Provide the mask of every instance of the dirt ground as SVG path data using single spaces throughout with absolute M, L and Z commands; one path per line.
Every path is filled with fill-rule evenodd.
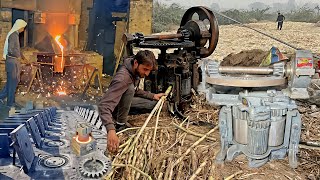
M 241 155 L 231 162 L 227 162 L 220 164 L 215 164 L 215 156 L 219 149 L 220 138 L 218 129 L 210 137 L 215 139 L 215 141 L 204 141 L 195 148 L 196 156 L 192 157 L 188 155 L 184 160 L 183 179 L 189 178 L 197 169 L 200 164 L 206 161 L 199 175 L 196 179 L 208 179 L 209 171 L 212 172 L 214 179 L 223 179 L 227 177 L 235 179 L 279 179 L 283 180 L 304 179 L 316 180 L 320 179 L 320 148 L 309 149 L 301 148 L 299 155 L 299 165 L 297 169 L 291 169 L 288 163 L 288 159 L 271 161 L 259 168 L 249 168 L 247 159 Z M 258 63 L 260 58 L 264 57 L 266 52 L 273 46 L 279 47 L 280 51 L 289 54 L 295 52 L 290 48 L 248 29 L 234 25 L 220 26 L 220 35 L 218 47 L 211 57 L 221 61 L 226 57 L 226 65 L 241 65 L 241 63 L 234 63 L 231 53 L 238 53 L 242 51 L 250 52 L 254 49 L 254 53 L 248 53 L 242 58 L 248 58 L 244 65 L 251 66 L 253 62 Z M 276 23 L 268 22 L 260 22 L 262 23 L 248 24 L 252 27 L 257 28 L 263 31 L 281 39 L 298 47 L 312 50 L 314 52 L 319 52 L 320 42 L 320 27 L 316 27 L 315 24 L 286 22 L 282 31 L 276 30 Z M 161 114 L 159 127 L 168 127 L 169 129 L 162 133 L 167 137 L 166 142 L 160 143 L 157 152 L 158 158 L 153 159 L 154 171 L 161 166 L 164 159 L 167 160 L 168 154 L 172 154 L 176 157 L 178 153 L 178 145 L 183 153 L 199 138 L 191 135 L 186 135 L 177 145 L 173 145 L 184 132 L 174 127 L 172 123 L 181 123 L 181 121 L 171 116 L 164 109 Z M 25 94 L 26 87 L 20 87 L 17 96 L 17 103 L 24 105 L 27 101 L 31 100 L 45 106 L 56 106 L 62 108 L 71 107 L 75 105 L 92 106 L 96 105 L 100 96 L 94 93 L 83 98 L 78 95 L 74 95 L 65 97 L 57 96 L 48 96 L 48 92 L 40 94 L 36 92 Z M 301 139 L 303 142 L 314 141 L 319 141 L 320 137 L 320 120 L 319 122 L 320 109 L 315 104 L 308 102 L 298 102 L 303 124 Z M 188 129 L 198 133 L 204 134 L 217 125 L 218 121 L 219 108 L 208 106 L 198 106 L 191 108 L 187 113 L 193 121 L 203 121 L 207 122 L 213 126 L 203 125 L 201 126 L 189 124 Z M 129 117 L 129 122 L 135 126 L 141 126 L 149 115 L 137 115 Z M 120 137 L 123 143 L 130 134 L 124 133 Z M 110 81 L 110 77 L 104 79 L 104 91 Z M 155 121 L 153 119 L 148 126 L 154 126 Z M 197 159 L 196 164 L 192 164 L 192 160 Z M 126 173 L 121 175 L 125 177 Z M 164 167 L 163 171 L 167 171 Z
M 214 52 L 210 57 L 217 60 L 221 60 L 227 56 L 232 53 L 238 53 L 245 50 L 259 49 L 265 51 L 269 51 L 272 46 L 278 47 L 280 51 L 286 54 L 293 54 L 295 50 L 287 46 L 258 33 L 250 29 L 236 25 L 220 25 L 219 28 L 219 40 L 217 48 Z M 314 23 L 290 22 L 285 22 L 282 30 L 280 31 L 276 29 L 276 22 L 260 22 L 258 23 L 247 24 L 251 27 L 264 32 L 274 37 L 282 40 L 296 47 L 305 49 L 310 50 L 315 53 L 320 53 L 320 49 L 319 47 L 320 41 L 319 30 L 320 32 L 320 27 L 315 25 Z

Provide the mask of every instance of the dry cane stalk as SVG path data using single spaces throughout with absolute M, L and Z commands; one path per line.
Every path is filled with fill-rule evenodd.
M 163 176 L 163 171 L 165 168 L 166 163 L 166 159 L 164 159 L 162 165 L 160 169 L 160 172 L 158 176 L 157 180 L 161 180 Z
M 116 133 L 118 135 L 124 132 L 131 130 L 137 130 L 142 128 L 140 127 L 134 127 L 130 128 L 127 128 L 123 130 Z M 161 126 L 163 127 L 159 127 L 156 129 L 170 129 L 174 127 L 170 127 L 166 126 L 168 127 Z M 153 129 L 156 127 L 147 127 L 144 129 Z
M 232 179 L 239 174 L 243 173 L 243 171 L 241 170 L 231 175 L 224 179 L 227 180 L 231 180 Z
M 189 134 L 193 135 L 197 137 L 203 137 L 204 135 L 205 134 L 200 134 L 189 130 L 182 127 L 177 124 L 173 123 L 173 125 L 177 128 L 178 128 L 183 131 L 188 133 Z M 215 138 L 207 137 L 205 138 L 212 141 L 216 141 L 216 139 Z
M 137 168 L 129 164 L 130 165 L 120 164 L 112 164 L 112 166 L 117 167 L 129 167 L 137 171 L 142 174 L 142 175 L 146 177 L 150 180 L 152 180 L 151 176 L 150 176 L 144 172 Z
M 140 166 L 142 161 L 142 166 L 143 166 L 143 162 L 142 160 L 146 152 L 146 149 L 151 139 L 151 136 L 149 136 L 147 140 L 142 142 L 144 143 L 142 149 L 141 148 L 141 153 L 140 153 L 136 163 L 138 168 L 142 169 L 141 168 L 143 169 L 141 170 L 145 170 L 142 168 L 144 167 L 139 167 L 139 164 Z M 135 173 L 136 172 L 133 172 L 133 176 Z M 135 164 L 131 164 L 134 165 L 135 167 Z M 139 145 L 142 146 L 142 145 L 143 144 Z
M 133 147 L 137 142 L 139 138 L 149 122 L 156 110 L 158 110 L 158 109 L 162 103 L 164 100 L 165 102 L 166 97 L 170 92 L 172 88 L 172 86 L 169 86 L 165 93 L 165 96 L 162 96 L 160 100 L 157 103 L 153 109 L 145 122 L 137 134 L 137 135 L 133 142 L 131 146 Z
M 146 172 L 149 172 L 153 156 L 153 150 L 151 144 L 149 143 L 147 147 L 147 152 L 148 156 L 146 156 L 150 158 L 148 159 L 146 159 L 146 164 L 147 162 L 146 168 Z
M 171 155 L 170 158 L 169 156 L 167 163 L 168 161 L 167 166 L 164 178 L 166 180 L 171 178 L 169 178 L 170 174 L 170 170 L 173 164 L 173 159 Z
M 181 175 L 183 166 L 183 163 L 179 163 L 178 166 L 177 174 L 176 179 L 179 180 L 181 179 Z M 178 156 L 180 157 L 182 153 L 181 151 L 181 147 L 179 145 L 178 150 Z
M 210 134 L 214 132 L 214 131 L 218 129 L 218 126 L 216 126 L 216 127 L 212 129 L 208 132 L 202 137 L 188 148 L 186 152 L 176 161 L 175 162 L 172 167 L 171 170 L 173 173 L 173 169 L 177 164 L 181 163 L 181 162 L 186 155 L 189 154 L 190 151 L 201 142 Z
M 162 102 L 159 109 L 157 114 L 155 127 L 154 132 L 152 144 L 152 147 L 154 147 L 156 136 L 156 134 L 158 126 L 159 119 L 160 113 L 162 109 L 163 105 L 165 101 L 162 101 Z
M 201 171 L 203 167 L 207 164 L 208 158 L 209 157 L 206 157 L 203 163 L 201 163 L 199 167 L 195 172 L 190 178 L 189 180 L 194 180 Z
M 197 169 L 198 165 L 198 161 L 196 153 L 192 148 L 191 153 L 191 162 L 192 172 L 195 172 Z

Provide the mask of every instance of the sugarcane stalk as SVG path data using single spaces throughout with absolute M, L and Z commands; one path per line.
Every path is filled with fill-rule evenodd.
M 201 171 L 203 167 L 207 164 L 208 158 L 209 157 L 205 158 L 204 162 L 200 164 L 200 165 L 194 173 L 190 178 L 189 180 L 194 180 Z
M 146 177 L 150 180 L 152 180 L 151 176 L 150 176 L 146 173 L 135 167 L 129 164 L 128 165 L 122 164 L 112 164 L 112 166 L 117 167 L 129 167 L 137 171 L 142 174 L 142 175 Z
M 171 171 L 173 171 L 173 169 L 177 164 L 181 163 L 181 162 L 186 155 L 189 154 L 190 151 L 201 142 L 210 134 L 214 132 L 214 131 L 218 129 L 218 126 L 216 126 L 216 127 L 212 129 L 208 132 L 202 137 L 188 148 L 186 152 L 177 160 L 175 162 L 171 168 Z
M 163 171 L 165 168 L 166 163 L 166 159 L 164 159 L 162 163 L 162 166 L 160 168 L 160 172 L 157 179 L 160 180 L 162 179 L 163 175 Z
M 224 179 L 226 180 L 230 180 L 234 178 L 236 176 L 244 172 L 241 170 L 231 175 Z
M 140 127 L 131 127 L 133 128 L 129 128 L 123 129 L 123 130 L 116 133 L 118 135 L 124 132 L 131 130 L 137 130 L 142 128 Z M 159 127 L 156 129 L 169 129 L 174 127 L 165 126 L 167 127 L 161 126 L 163 127 Z M 153 129 L 156 127 L 147 127 L 144 129 Z
M 160 106 L 162 103 L 162 101 L 165 101 L 166 97 L 170 92 L 172 88 L 172 86 L 169 86 L 167 90 L 166 91 L 164 96 L 162 96 L 153 109 L 145 122 L 137 134 L 137 135 L 132 144 L 131 143 L 132 148 L 137 142 L 139 138 L 149 122 L 155 112 Z
M 162 101 L 161 105 L 160 106 L 159 110 L 157 114 L 155 128 L 154 127 L 154 132 L 152 144 L 154 145 L 155 143 L 156 136 L 158 125 L 160 113 L 162 109 L 163 105 L 165 101 Z
M 173 125 L 177 128 L 178 128 L 183 131 L 194 136 L 198 137 L 202 137 L 205 135 L 203 134 L 197 133 L 190 130 L 186 129 L 181 126 L 177 124 L 173 123 Z M 215 138 L 207 137 L 205 138 L 212 141 L 216 141 L 216 139 Z
M 170 174 L 170 170 L 173 164 L 172 161 L 173 160 L 172 156 L 170 156 L 167 161 L 168 163 L 167 162 L 167 167 L 164 178 L 166 180 L 167 179 L 171 179 L 169 178 Z
M 191 151 L 191 162 L 192 172 L 195 172 L 197 169 L 198 165 L 198 161 L 196 153 L 193 148 Z
M 176 179 L 181 179 L 181 175 L 183 166 L 183 163 L 180 163 L 178 166 L 177 174 Z M 182 154 L 181 147 L 178 147 L 178 156 L 182 156 L 180 155 Z

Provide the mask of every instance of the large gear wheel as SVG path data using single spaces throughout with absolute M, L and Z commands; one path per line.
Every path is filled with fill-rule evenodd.
M 105 159 L 95 159 L 91 157 L 92 158 L 87 158 L 81 161 L 80 164 L 79 170 L 82 176 L 86 178 L 99 178 L 106 174 L 111 168 L 111 163 L 109 160 Z

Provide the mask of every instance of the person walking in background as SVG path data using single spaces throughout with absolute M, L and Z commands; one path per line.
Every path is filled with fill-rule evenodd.
M 16 105 L 15 104 L 15 95 L 18 84 L 20 80 L 20 73 L 21 69 L 20 58 L 25 59 L 21 52 L 19 40 L 19 33 L 23 32 L 27 24 L 24 20 L 20 19 L 17 19 L 14 24 L 12 28 L 9 32 L 6 38 L 6 40 L 4 46 L 3 57 L 6 61 L 5 63 L 5 67 L 7 75 L 7 80 L 5 85 L 1 91 L 0 92 L 0 101 L 4 102 L 3 101 L 3 99 L 7 98 L 7 106 L 11 107 Z
M 276 22 L 277 20 L 278 25 L 277 29 L 280 30 L 282 29 L 283 23 L 285 19 L 285 18 L 279 11 L 277 19 Z

